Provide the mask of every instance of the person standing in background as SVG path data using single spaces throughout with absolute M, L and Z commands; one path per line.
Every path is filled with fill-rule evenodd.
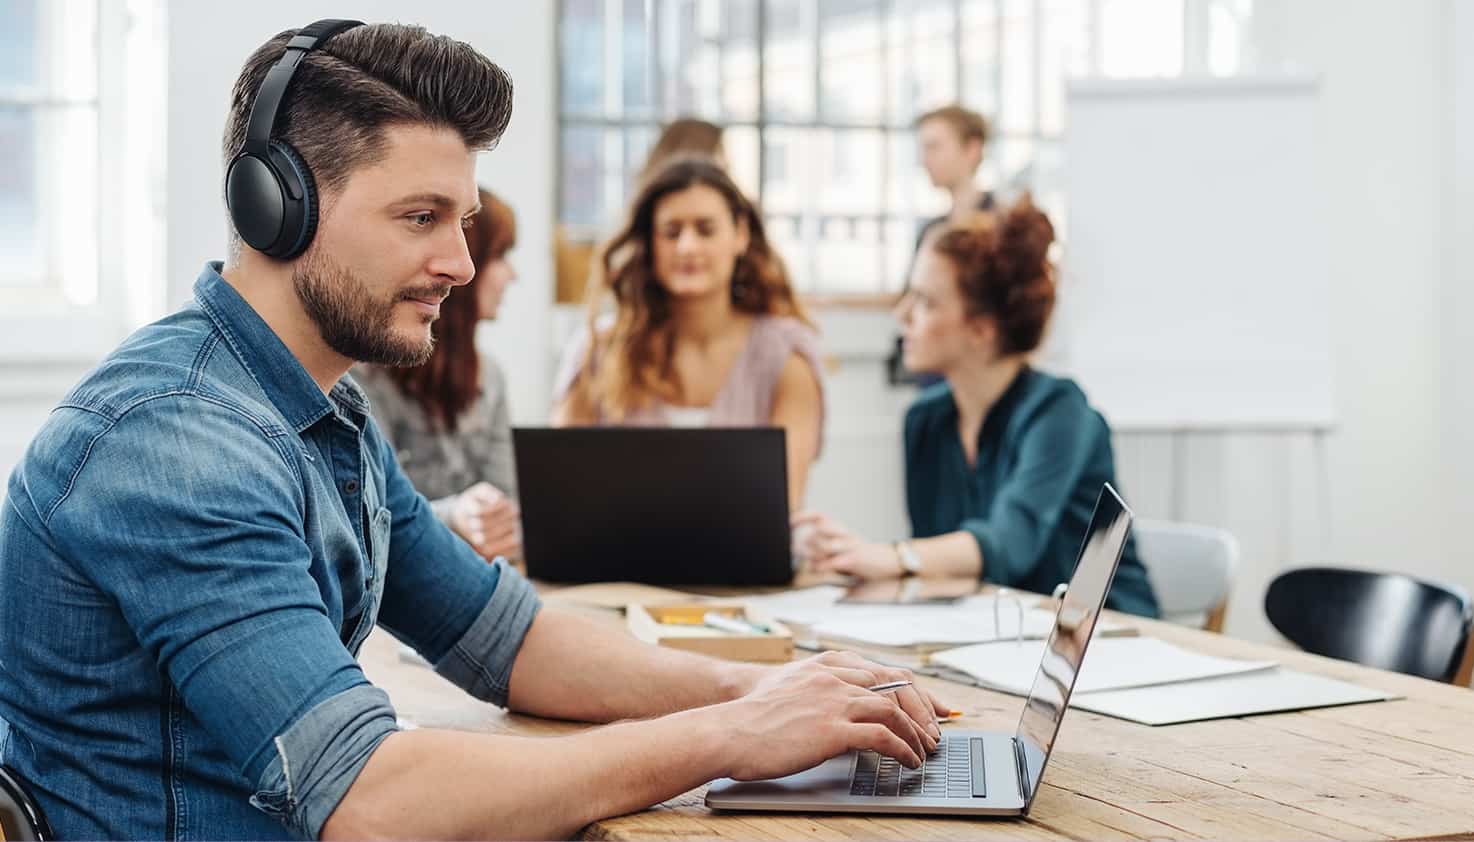
M 991 211 L 995 206 L 994 195 L 978 186 L 976 179 L 988 137 L 988 124 L 981 114 L 954 104 L 926 112 L 916 120 L 915 125 L 922 164 L 934 186 L 947 192 L 951 201 L 948 214 L 927 220 L 918 231 L 915 252 L 919 254 L 928 239 L 938 233 L 943 223 L 964 221 L 977 211 Z
M 369 398 L 372 413 L 415 488 L 430 499 L 433 513 L 487 559 L 521 556 L 521 528 L 505 375 L 493 357 L 476 352 L 475 335 L 479 322 L 495 319 L 507 287 L 516 279 L 516 272 L 506 258 L 516 241 L 515 219 L 511 208 L 488 190 L 479 190 L 480 207 L 465 230 L 468 250 L 476 268 L 470 284 L 453 292 L 441 306 L 441 317 L 431 326 L 436 343 L 429 361 L 414 367 L 355 365 L 353 376 Z
M 651 148 L 636 183 L 641 184 L 647 181 L 668 163 L 678 157 L 693 157 L 709 159 L 724 171 L 729 167 L 723 140 L 723 128 L 708 121 L 692 118 L 679 118 L 666 125 L 660 136 Z
M 987 121 L 981 114 L 954 104 L 925 112 L 914 123 L 921 162 L 933 186 L 947 192 L 951 203 L 949 213 L 924 221 L 918 231 L 912 262 L 913 267 L 924 246 L 949 222 L 960 222 L 979 211 L 991 211 L 995 206 L 994 196 L 977 185 L 977 172 L 981 164 L 989 132 Z M 941 381 L 937 373 L 907 370 L 902 361 L 901 339 L 898 335 L 888 366 L 892 383 L 913 382 L 926 387 Z M 909 289 L 910 271 L 903 289 Z

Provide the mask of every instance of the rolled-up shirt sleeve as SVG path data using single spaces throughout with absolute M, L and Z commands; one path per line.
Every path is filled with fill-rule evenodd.
M 277 817 L 296 835 L 315 838 L 377 745 L 397 728 L 387 697 L 370 685 L 329 616 L 304 535 L 306 497 L 294 463 L 296 434 L 209 400 L 162 395 L 135 407 L 115 422 L 99 423 L 68 491 L 46 512 L 51 534 L 118 607 L 146 656 L 154 660 L 167 682 L 168 704 L 181 703 L 202 725 L 255 791 L 252 803 Z
M 385 477 L 386 501 L 392 513 L 389 565 L 379 623 L 430 661 L 437 672 L 475 697 L 503 707 L 507 704 L 512 666 L 541 604 L 531 584 L 502 558 L 489 564 L 435 516 L 428 502 L 414 488 L 398 466 L 392 448 L 370 430 L 370 440 L 377 440 Z

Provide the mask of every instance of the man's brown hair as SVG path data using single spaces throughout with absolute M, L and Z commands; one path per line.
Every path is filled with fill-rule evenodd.
M 955 131 L 963 142 L 975 140 L 981 145 L 985 145 L 989 135 L 989 126 L 984 117 L 979 113 L 955 104 L 941 107 L 924 113 L 916 119 L 914 126 L 918 128 L 924 123 L 934 120 L 943 121 Z
M 490 149 L 506 130 L 512 107 L 512 80 L 500 67 L 466 43 L 407 24 L 369 24 L 344 31 L 304 56 L 280 105 L 272 135 L 291 144 L 310 167 L 318 191 L 340 190 L 355 169 L 374 163 L 384 154 L 386 128 L 393 125 L 421 125 L 454 129 L 472 150 Z M 281 58 L 290 39 L 300 30 L 282 31 L 253 52 L 246 61 L 234 85 L 223 138 L 223 154 L 226 165 L 243 149 L 252 106 L 268 70 Z M 231 255 L 238 253 L 241 239 L 232 231 Z

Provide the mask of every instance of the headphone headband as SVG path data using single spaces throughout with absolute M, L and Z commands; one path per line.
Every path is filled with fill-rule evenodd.
M 269 70 L 254 100 L 248 123 L 246 139 L 242 153 L 259 157 L 265 155 L 281 102 L 296 71 L 306 54 L 341 32 L 362 25 L 362 21 L 343 19 L 323 19 L 315 22 L 303 28 L 289 41 L 281 58 Z

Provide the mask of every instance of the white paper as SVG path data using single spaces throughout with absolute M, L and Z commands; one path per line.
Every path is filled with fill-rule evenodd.
M 983 605 L 968 601 L 955 606 L 941 607 L 889 607 L 882 611 L 871 609 L 869 615 L 832 617 L 812 626 L 816 637 L 866 644 L 899 647 L 926 645 L 951 645 L 999 640 L 1010 641 L 1020 637 L 1021 616 L 1015 605 L 1004 603 L 995 617 L 991 601 Z M 1022 613 L 1022 638 L 1044 638 L 1054 625 L 1055 612 L 1029 608 Z
M 1199 654 L 1151 637 L 1102 637 L 1098 634 L 1091 640 L 1074 692 L 1079 707 L 1084 705 L 1084 696 L 1093 692 L 1151 686 L 1266 670 L 1276 666 L 1274 661 L 1246 661 Z M 932 654 L 931 661 L 967 674 L 985 686 L 1020 695 L 1028 694 L 1044 654 L 1045 640 L 1026 640 L 1022 644 L 1006 641 L 964 647 Z
M 778 619 L 787 622 L 809 625 L 822 618 L 835 607 L 836 603 L 847 590 L 841 586 L 825 585 L 795 590 L 785 591 L 768 595 L 745 597 L 744 601 Z
M 1386 700 L 1398 697 L 1393 694 L 1322 676 L 1280 668 L 1269 670 L 1161 686 L 1098 692 L 1077 696 L 1071 701 L 1072 707 L 1149 725 L 1164 725 Z
M 811 636 L 839 642 L 890 647 L 949 646 L 1019 638 L 1021 614 L 1023 639 L 1047 637 L 1054 623 L 1055 611 L 1031 607 L 1041 602 L 1040 596 L 1010 591 L 1001 601 L 991 594 L 973 596 L 948 604 L 890 605 L 838 604 L 847 589 L 837 586 L 822 586 L 751 598 L 746 601 L 780 620 L 806 627 Z M 1096 631 L 1106 634 L 1119 633 L 1129 627 L 1103 620 Z

